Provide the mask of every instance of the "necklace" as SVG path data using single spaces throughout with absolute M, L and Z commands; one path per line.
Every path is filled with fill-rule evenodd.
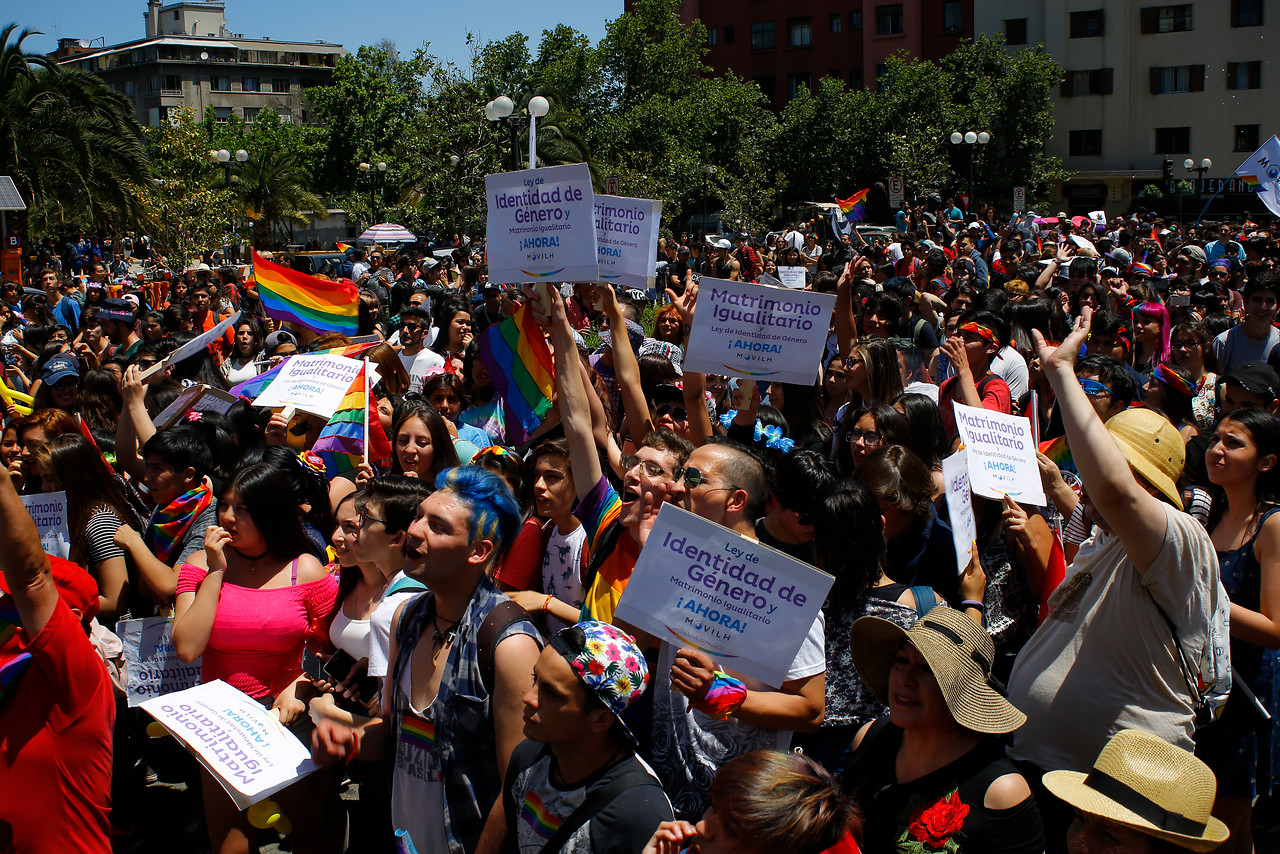
M 257 555 L 247 555 L 232 545 L 230 549 L 243 559 L 251 563 L 254 563 L 259 560 L 268 555 L 270 550 L 268 549 Z
M 442 630 L 440 626 L 440 618 L 434 615 L 432 628 L 433 648 L 433 659 L 445 645 L 452 644 L 456 636 L 456 627 L 460 624 L 461 618 L 451 621 L 445 620 L 446 627 Z

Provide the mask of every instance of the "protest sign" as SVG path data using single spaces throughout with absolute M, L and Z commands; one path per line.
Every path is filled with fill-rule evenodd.
M 967 569 L 972 548 L 976 542 L 976 521 L 973 509 L 969 475 L 967 451 L 963 449 L 942 460 L 942 473 L 945 483 L 945 493 L 955 548 L 958 570 L 961 575 Z
M 785 287 L 796 289 L 803 289 L 806 284 L 806 268 L 802 266 L 797 267 L 787 266 L 777 266 L 778 276 Z
M 1035 454 L 1037 447 L 1033 438 L 1029 419 L 964 405 L 953 401 L 958 431 L 967 451 L 970 486 L 973 493 L 998 500 L 1007 495 L 1018 502 L 1042 506 L 1046 504 Z
M 594 206 L 595 227 L 600 279 L 621 286 L 649 288 L 654 286 L 658 235 L 662 206 L 661 201 L 612 196 L 596 196 Z
M 700 280 L 697 309 L 684 362 L 685 369 L 704 373 L 727 374 L 743 378 L 809 385 L 815 382 L 828 333 L 835 295 L 769 287 L 756 284 L 704 277 Z
M 175 364 L 203 350 L 221 338 L 239 319 L 241 312 L 237 312 L 174 350 L 170 355 L 141 374 L 143 379 L 164 368 Z
M 70 545 L 66 492 L 62 491 L 32 495 L 20 496 L 40 535 L 43 549 L 47 554 L 69 559 Z
M 280 372 L 253 403 L 258 407 L 292 407 L 326 418 L 332 417 L 360 370 L 363 362 L 348 357 L 327 355 L 303 355 L 290 358 L 283 366 Z
M 616 610 L 616 618 L 679 646 L 700 649 L 719 661 L 723 666 L 772 686 L 779 686 L 811 628 L 834 578 L 810 566 L 670 504 L 663 505 Z
M 258 702 L 219 679 L 209 683 L 142 702 L 140 706 L 185 746 L 221 785 L 239 809 L 245 809 L 318 769 L 310 757 L 310 750 Z
M 214 412 L 225 415 L 239 399 L 223 391 L 204 385 L 193 385 L 185 389 L 172 403 L 156 416 L 153 422 L 157 430 L 171 426 L 190 411 L 205 412 Z
M 197 659 L 190 663 L 184 663 L 178 657 L 171 640 L 172 618 L 152 617 L 117 622 L 116 632 L 122 642 L 127 678 L 126 690 L 128 706 L 132 708 L 149 699 L 162 696 L 197 686 L 201 683 L 201 660 Z
M 594 196 L 589 169 L 586 164 L 573 164 L 515 172 L 487 175 L 485 181 L 488 208 L 486 245 L 490 281 L 500 283 L 551 281 L 597 281 L 600 272 L 597 256 L 597 241 L 594 223 Z

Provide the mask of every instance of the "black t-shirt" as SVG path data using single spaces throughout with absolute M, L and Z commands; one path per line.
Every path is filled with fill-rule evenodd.
M 755 533 L 761 543 L 806 563 L 813 564 L 814 556 L 812 542 L 796 544 L 782 542 L 773 536 L 767 529 L 763 516 L 755 524 Z
M 527 740 L 516 747 L 511 756 L 503 789 L 503 804 L 509 832 L 509 846 L 521 854 L 538 854 L 556 831 L 592 793 L 623 774 L 641 772 L 651 779 L 653 783 L 627 788 L 576 830 L 559 850 L 564 854 L 640 854 L 659 824 L 674 819 L 672 808 L 654 773 L 630 749 L 621 752 L 621 757 L 571 788 L 562 788 L 551 781 L 558 775 L 556 761 L 548 745 Z

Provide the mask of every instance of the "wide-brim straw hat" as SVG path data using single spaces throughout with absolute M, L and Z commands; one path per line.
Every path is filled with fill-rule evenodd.
M 1121 449 L 1131 467 L 1182 511 L 1183 505 L 1177 481 L 1181 475 L 1185 461 L 1185 446 L 1177 429 L 1161 413 L 1145 408 L 1131 408 L 1118 413 L 1106 422 L 1106 428 Z
M 910 641 L 925 659 L 936 679 L 949 711 L 960 725 L 979 733 L 1002 734 L 1017 730 L 1026 720 L 1026 716 L 1009 702 L 994 686 L 991 671 L 995 656 L 994 645 L 989 635 L 967 615 L 945 606 L 937 606 L 907 631 L 889 620 L 869 616 L 858 619 L 851 629 L 851 649 L 853 662 L 864 683 L 882 703 L 889 706 L 889 674 L 896 656 L 904 641 Z
M 1208 766 L 1192 754 L 1151 734 L 1135 730 L 1122 730 L 1110 739 L 1088 773 L 1061 770 L 1045 773 L 1043 783 L 1050 792 L 1083 812 L 1109 820 L 1192 851 L 1210 851 L 1228 839 L 1229 832 L 1225 824 L 1211 815 L 1216 792 L 1215 778 Z

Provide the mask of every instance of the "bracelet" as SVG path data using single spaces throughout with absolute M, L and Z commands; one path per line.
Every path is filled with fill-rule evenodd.
M 963 600 L 960 604 L 962 610 L 969 608 L 974 608 L 980 611 L 984 617 L 986 611 L 984 602 L 973 600 Z
M 552 593 L 547 595 L 541 608 L 541 610 L 545 612 L 549 610 L 549 604 L 553 597 Z
M 690 707 L 718 720 L 725 720 L 736 712 L 746 700 L 747 690 L 743 682 L 721 671 L 716 671 L 712 683 L 701 700 L 690 705 Z
M 352 744 L 345 760 L 350 761 L 358 755 L 360 738 L 359 731 L 355 729 L 351 729 L 352 740 Z

